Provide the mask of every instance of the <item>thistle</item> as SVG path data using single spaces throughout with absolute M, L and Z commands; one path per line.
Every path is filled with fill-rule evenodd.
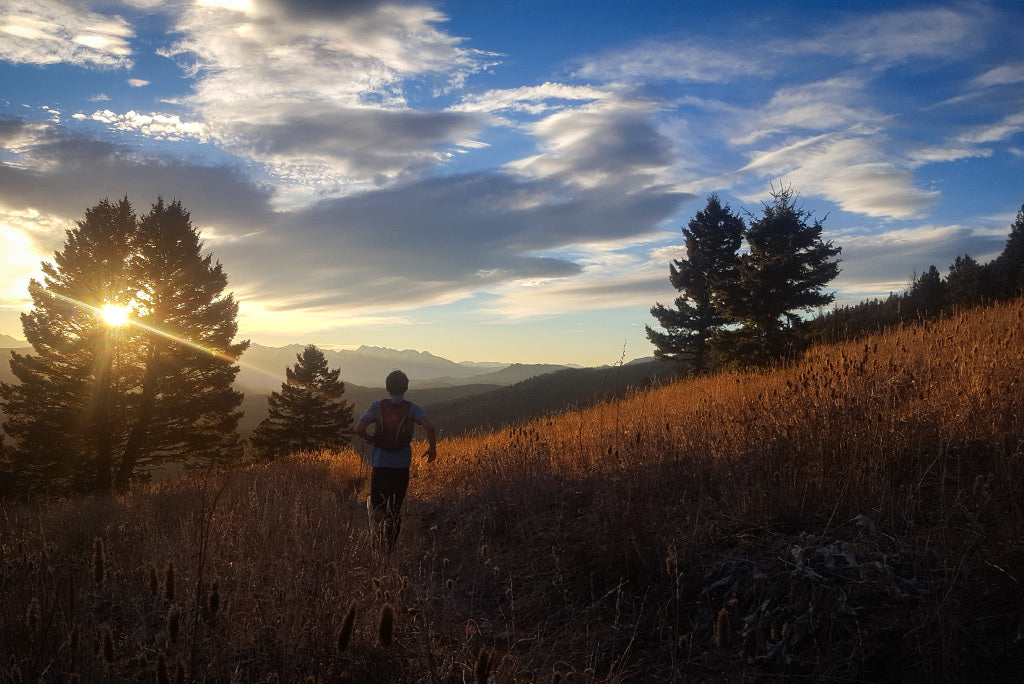
M 157 668 L 156 672 L 157 676 L 157 684 L 170 684 L 169 676 L 165 654 L 161 651 L 158 657 Z
M 487 680 L 489 676 L 492 663 L 492 655 L 488 649 L 485 648 L 480 651 L 475 668 L 476 684 L 486 684 Z
M 177 606 L 172 605 L 168 612 L 167 618 L 168 636 L 171 643 L 176 643 L 179 634 L 180 620 L 180 613 Z
M 109 664 L 113 663 L 115 660 L 115 656 L 112 631 L 109 625 L 103 625 L 101 637 L 101 655 L 104 661 Z
M 350 642 L 354 627 L 356 612 L 357 611 L 354 603 L 349 606 L 337 638 L 337 651 L 344 652 L 347 648 Z
M 68 640 L 68 645 L 71 654 L 73 658 L 77 653 L 80 643 L 80 631 L 78 625 L 74 625 L 71 630 Z
M 208 621 L 213 624 L 219 611 L 220 605 L 219 582 L 215 579 L 212 584 L 211 591 L 208 598 Z
M 39 629 L 40 621 L 40 605 L 37 598 L 33 597 L 28 606 L 26 613 L 26 626 L 31 636 L 34 636 Z
M 393 638 L 394 621 L 395 617 L 393 607 L 390 603 L 386 603 L 382 608 L 378 628 L 378 642 L 381 647 L 387 648 L 391 645 Z
M 173 562 L 168 562 L 165 575 L 165 598 L 169 601 L 173 601 L 175 597 L 175 583 Z
M 105 559 L 103 542 L 101 538 L 97 537 L 94 539 L 93 554 L 93 573 L 94 579 L 97 585 L 102 585 L 105 575 Z
M 715 626 L 715 642 L 719 648 L 724 649 L 729 648 L 731 624 L 730 616 L 726 608 L 723 607 L 718 613 Z

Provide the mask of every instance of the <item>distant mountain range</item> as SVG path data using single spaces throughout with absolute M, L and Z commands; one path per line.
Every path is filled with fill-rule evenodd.
M 390 349 L 381 347 L 362 346 L 353 350 L 335 350 L 319 347 L 331 369 L 341 368 L 340 378 L 347 383 L 372 387 L 382 387 L 387 374 L 396 369 L 401 369 L 410 377 L 411 385 L 416 388 L 450 387 L 469 384 L 509 385 L 539 374 L 568 368 L 570 366 L 547 364 L 513 364 L 497 362 L 454 362 L 424 351 Z M 279 347 L 268 347 L 252 343 L 240 360 L 241 369 L 237 378 L 238 384 L 255 389 L 278 390 L 285 377 L 285 368 L 294 366 L 305 345 L 295 344 Z
M 401 369 L 409 375 L 411 383 L 408 398 L 429 410 L 433 408 L 441 421 L 447 423 L 445 433 L 456 434 L 478 427 L 495 427 L 574 404 L 584 405 L 631 386 L 643 385 L 665 374 L 667 367 L 648 365 L 651 359 L 638 359 L 623 366 L 590 369 L 554 364 L 527 364 L 492 362 L 454 362 L 427 352 L 362 346 L 356 349 L 333 350 L 321 347 L 330 369 L 341 368 L 340 377 L 345 384 L 345 400 L 353 404 L 355 417 L 359 416 L 371 402 L 384 396 L 384 379 L 393 369 Z M 268 414 L 267 398 L 272 391 L 279 391 L 285 379 L 285 369 L 294 366 L 305 345 L 297 344 L 274 348 L 253 343 L 241 358 L 234 388 L 245 394 L 241 407 L 245 414 L 239 425 L 240 432 L 245 435 Z M 33 349 L 24 342 L 7 335 L 0 335 L 0 382 L 15 382 L 9 367 L 9 352 L 31 353 Z M 535 381 L 542 376 L 551 380 L 541 383 Z

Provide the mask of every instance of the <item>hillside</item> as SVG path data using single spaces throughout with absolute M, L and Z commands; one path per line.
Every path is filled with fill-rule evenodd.
M 367 469 L 353 452 L 311 454 L 145 487 L 121 496 L 2 504 L 0 571 L 6 596 L 0 610 L 0 680 L 152 681 L 177 670 L 192 681 L 515 682 L 1019 682 L 1024 680 L 1024 391 L 1024 300 L 822 348 L 789 367 L 666 383 L 502 430 L 443 440 L 434 464 L 415 460 L 398 549 L 389 557 L 376 550 L 365 530 Z
M 486 431 L 501 428 L 571 408 L 584 408 L 606 399 L 624 394 L 627 390 L 642 388 L 670 378 L 680 370 L 673 363 L 649 362 L 594 368 L 563 369 L 538 376 L 484 393 L 433 401 L 424 400 L 424 408 L 445 436 L 456 436 L 479 430 Z

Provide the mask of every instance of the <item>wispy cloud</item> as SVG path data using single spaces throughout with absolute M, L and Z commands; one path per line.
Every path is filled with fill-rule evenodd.
M 97 14 L 56 0 L 5 0 L 0 22 L 0 59 L 10 62 L 41 65 L 63 63 L 89 67 L 112 68 L 126 68 L 132 66 L 130 40 L 134 35 L 133 29 L 121 16 Z
M 498 112 L 507 110 L 537 115 L 566 107 L 570 103 L 610 99 L 615 94 L 611 91 L 593 87 L 547 82 L 539 86 L 526 86 L 510 89 L 491 90 L 479 95 L 465 96 L 460 103 L 451 107 L 452 111 Z
M 972 7 L 965 6 L 955 9 L 943 7 L 911 10 L 897 10 L 853 17 L 813 38 L 779 41 L 772 46 L 780 53 L 839 55 L 852 58 L 858 62 L 884 67 L 910 59 L 921 58 L 947 58 L 962 56 L 965 50 L 975 50 L 981 47 L 972 39 L 988 19 L 988 14 L 979 4 Z
M 713 82 L 728 82 L 738 77 L 765 73 L 767 69 L 764 63 L 732 51 L 721 50 L 711 45 L 700 45 L 674 42 L 647 41 L 627 49 L 611 51 L 588 60 L 581 65 L 576 74 L 579 78 L 597 78 L 606 82 L 624 81 L 634 83 L 638 81 Z

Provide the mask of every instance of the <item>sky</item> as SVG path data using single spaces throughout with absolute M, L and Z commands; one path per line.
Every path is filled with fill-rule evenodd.
M 421 350 L 454 360 L 603 365 L 653 354 L 645 333 L 652 304 L 674 302 L 668 263 L 685 256 L 681 230 L 714 192 L 742 217 L 758 216 L 773 187 L 790 187 L 842 251 L 842 271 L 830 288 L 841 305 L 905 290 L 911 278 L 934 264 L 944 273 L 957 255 L 969 254 L 984 264 L 1000 253 L 1024 194 L 1024 7 L 1018 2 L 809 2 L 544 0 L 397 2 L 369 0 L 0 0 L 0 333 L 22 338 L 19 315 L 31 307 L 26 288 L 90 206 L 126 196 L 141 215 L 159 198 L 181 200 L 239 300 L 239 338 L 270 346 L 298 343 L 345 349 L 362 345 Z

